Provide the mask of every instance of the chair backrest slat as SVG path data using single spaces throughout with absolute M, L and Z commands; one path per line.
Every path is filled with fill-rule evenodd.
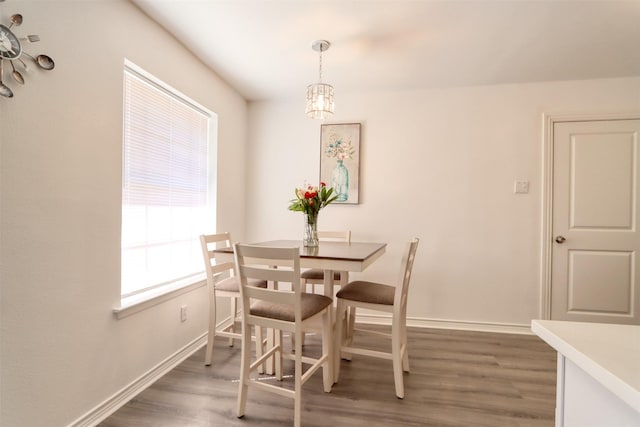
M 318 231 L 318 237 L 320 241 L 338 241 L 345 242 L 349 243 L 351 239 L 351 231 Z
M 419 241 L 420 238 L 414 237 L 407 245 L 402 258 L 400 276 L 396 286 L 394 301 L 401 306 L 405 307 L 412 270 Z
M 245 294 L 249 299 L 261 300 L 277 304 L 295 305 L 296 301 L 296 293 L 292 291 L 269 289 L 254 287 L 249 286 L 243 289 Z
M 230 270 L 233 272 L 235 265 L 233 262 L 224 262 L 226 263 L 215 264 L 211 266 L 212 270 L 213 273 L 217 275 L 217 274 Z
M 293 270 L 285 269 L 275 269 L 264 265 L 260 266 L 252 265 L 241 265 L 238 270 L 239 274 L 242 273 L 248 277 L 255 279 L 266 280 L 281 282 L 290 282 L 295 277 L 293 274 Z

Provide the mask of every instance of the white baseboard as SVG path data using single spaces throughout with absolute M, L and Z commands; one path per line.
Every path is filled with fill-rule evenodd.
M 466 321 L 420 318 L 412 317 L 414 318 L 407 317 L 407 326 L 413 327 L 432 328 L 461 330 L 502 333 L 521 334 L 533 334 L 530 329 L 530 324 L 513 324 L 488 322 Z M 356 313 L 356 322 L 368 324 L 391 325 L 391 316 L 387 315 L 367 314 Z
M 196 351 L 206 344 L 208 334 L 205 333 L 194 340 L 132 382 L 128 385 L 72 423 L 67 427 L 88 427 L 95 426 L 128 402 L 164 375 L 182 362 Z

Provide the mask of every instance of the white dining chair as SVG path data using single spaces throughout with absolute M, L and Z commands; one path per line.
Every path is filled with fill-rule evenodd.
M 209 318 L 208 337 L 205 355 L 205 365 L 211 365 L 213 356 L 214 340 L 216 336 L 229 338 L 229 346 L 233 346 L 233 340 L 242 338 L 241 333 L 236 331 L 236 322 L 240 320 L 238 316 L 237 302 L 240 296 L 239 280 L 235 273 L 235 262 L 216 263 L 215 249 L 229 248 L 232 244 L 230 232 L 224 232 L 216 234 L 201 235 L 200 240 L 206 272 L 209 301 Z M 230 315 L 217 324 L 217 298 L 229 298 L 230 304 Z M 249 285 L 263 288 L 267 288 L 267 282 L 263 280 L 251 280 Z M 261 336 L 252 338 L 257 342 L 262 344 L 256 346 L 256 351 L 261 354 L 264 343 Z
M 408 244 L 402 258 L 399 279 L 396 286 L 367 281 L 352 281 L 341 289 L 337 294 L 337 310 L 336 325 L 343 324 L 348 309 L 357 307 L 366 309 L 391 313 L 391 334 L 354 328 L 349 339 L 345 339 L 343 328 L 336 327 L 336 346 L 334 366 L 334 377 L 336 384 L 339 378 L 341 357 L 343 353 L 347 355 L 355 354 L 392 360 L 396 395 L 400 399 L 404 398 L 404 389 L 403 372 L 409 372 L 409 365 L 407 343 L 406 315 L 408 290 L 419 239 L 414 237 Z M 385 352 L 354 346 L 355 332 L 370 332 L 391 338 L 391 352 Z
M 301 273 L 301 279 L 305 290 L 308 290 L 307 284 L 311 284 L 311 292 L 315 294 L 315 285 L 324 284 L 324 270 L 313 268 L 304 270 Z M 325 241 L 329 242 L 332 241 L 349 243 L 351 240 L 351 231 L 318 231 L 318 238 L 320 242 Z M 348 271 L 334 271 L 334 283 L 341 286 L 348 284 Z
M 304 292 L 316 293 L 316 285 L 324 285 L 324 270 L 316 268 L 312 268 L 301 271 L 301 281 Z M 325 231 L 318 231 L 318 237 L 320 242 L 343 242 L 350 243 L 351 239 L 351 231 Z M 334 289 L 339 286 L 343 286 L 348 283 L 349 275 L 349 271 L 334 271 Z M 350 330 L 348 324 L 355 319 L 355 310 L 352 311 L 345 323 L 345 327 Z M 302 336 L 302 345 L 305 345 L 305 333 Z M 295 339 L 292 335 L 291 340 L 293 346 L 295 343 Z
M 243 335 L 240 380 L 237 408 L 237 417 L 244 417 L 249 387 L 256 388 L 294 399 L 294 426 L 299 427 L 301 422 L 301 408 L 302 386 L 321 366 L 323 371 L 323 386 L 325 392 L 330 392 L 333 384 L 331 369 L 333 336 L 330 312 L 332 308 L 332 300 L 326 296 L 301 292 L 299 247 L 281 248 L 250 245 L 234 244 L 234 255 L 241 285 L 242 317 Z M 251 379 L 251 372 L 273 355 L 275 359 L 276 380 L 283 380 L 283 358 L 294 360 L 294 389 L 292 390 L 277 385 Z M 306 324 L 315 320 L 322 317 L 322 354 L 318 359 L 302 355 L 301 337 Z M 251 344 L 250 335 L 251 327 L 274 328 L 274 345 L 261 355 L 256 355 L 256 360 L 251 364 Z M 295 335 L 295 347 L 293 353 L 285 351 L 283 345 L 283 330 Z M 266 280 L 275 283 L 266 289 L 249 286 L 249 280 Z M 279 290 L 278 282 L 291 283 L 291 290 Z M 303 372 L 303 363 L 311 365 Z

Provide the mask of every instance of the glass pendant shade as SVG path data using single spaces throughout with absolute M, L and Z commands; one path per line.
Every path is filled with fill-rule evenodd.
M 319 119 L 323 119 L 330 116 L 334 113 L 334 89 L 331 85 L 323 83 L 310 84 L 307 88 L 306 103 L 306 113 L 310 118 Z
M 319 78 L 318 83 L 311 84 L 307 87 L 306 102 L 306 113 L 308 117 L 316 119 L 323 119 L 332 115 L 334 111 L 334 90 L 333 86 L 322 82 L 322 53 L 330 47 L 330 43 L 325 40 L 317 40 L 312 45 L 312 49 L 319 53 Z

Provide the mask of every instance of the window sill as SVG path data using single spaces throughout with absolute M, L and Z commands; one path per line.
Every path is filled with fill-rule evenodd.
M 129 297 L 121 299 L 120 307 L 112 309 L 116 319 L 122 319 L 134 314 L 202 287 L 207 286 L 206 277 L 203 273 L 200 277 L 190 278 L 188 282 L 184 281 L 174 283 Z

